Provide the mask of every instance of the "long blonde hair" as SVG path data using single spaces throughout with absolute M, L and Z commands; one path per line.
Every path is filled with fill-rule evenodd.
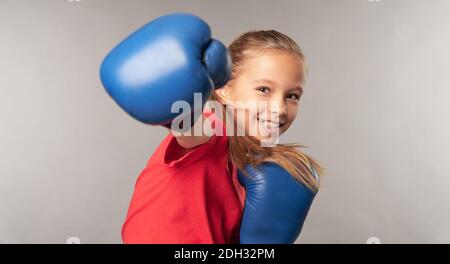
M 288 171 L 295 179 L 304 184 L 312 191 L 317 192 L 319 188 L 319 180 L 314 175 L 314 170 L 318 178 L 325 170 L 313 158 L 303 153 L 298 148 L 307 147 L 299 144 L 277 144 L 276 146 L 266 147 L 262 146 L 259 140 L 250 136 L 238 136 L 236 132 L 227 138 L 229 142 L 229 156 L 231 160 L 243 173 L 247 175 L 245 168 L 248 165 L 256 166 L 264 162 L 273 162 L 279 165 Z M 306 60 L 302 51 L 296 42 L 284 34 L 274 30 L 260 30 L 246 32 L 234 40 L 228 47 L 232 63 L 232 73 L 229 83 L 238 76 L 246 59 L 260 52 L 273 51 L 282 51 L 297 55 L 301 62 L 305 77 L 308 71 Z M 212 94 L 210 99 L 218 101 L 226 108 L 226 104 L 217 93 L 216 89 Z

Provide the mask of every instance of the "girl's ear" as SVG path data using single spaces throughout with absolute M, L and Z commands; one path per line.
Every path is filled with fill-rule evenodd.
M 215 90 L 216 95 L 218 96 L 220 101 L 223 103 L 224 103 L 229 100 L 229 92 L 230 88 L 227 83 L 226 85 L 222 87 Z

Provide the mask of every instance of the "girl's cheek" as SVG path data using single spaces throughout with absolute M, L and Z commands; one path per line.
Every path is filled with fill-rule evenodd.
M 257 122 L 256 113 L 255 115 L 254 111 L 246 110 L 245 113 L 245 115 L 243 114 L 242 113 L 236 116 L 236 121 L 238 125 L 242 128 L 243 128 L 246 133 L 246 134 L 250 134 L 254 135 L 256 131 L 258 123 Z
M 298 109 L 299 108 L 287 108 L 287 118 L 290 119 L 295 119 L 297 115 Z

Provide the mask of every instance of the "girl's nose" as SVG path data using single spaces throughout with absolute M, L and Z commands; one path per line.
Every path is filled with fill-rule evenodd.
M 287 106 L 284 100 L 271 100 L 269 103 L 269 112 L 270 118 L 267 119 L 272 119 L 279 122 L 283 122 L 286 120 L 287 114 Z
M 286 104 L 284 99 L 280 100 L 272 100 L 270 103 L 270 112 L 277 115 L 280 119 L 281 120 L 285 118 L 287 114 L 287 104 Z

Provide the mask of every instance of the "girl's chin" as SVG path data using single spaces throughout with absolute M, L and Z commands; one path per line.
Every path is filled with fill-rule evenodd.
M 259 137 L 255 137 L 259 140 L 261 146 L 264 147 L 271 147 L 276 146 L 279 142 L 279 137 L 277 137 L 273 136 L 273 137 L 268 136 L 264 137 L 263 136 Z
M 278 140 L 280 135 L 284 132 L 281 130 L 279 130 L 271 133 L 267 131 L 264 133 L 260 133 L 255 137 L 262 142 L 274 142 Z

